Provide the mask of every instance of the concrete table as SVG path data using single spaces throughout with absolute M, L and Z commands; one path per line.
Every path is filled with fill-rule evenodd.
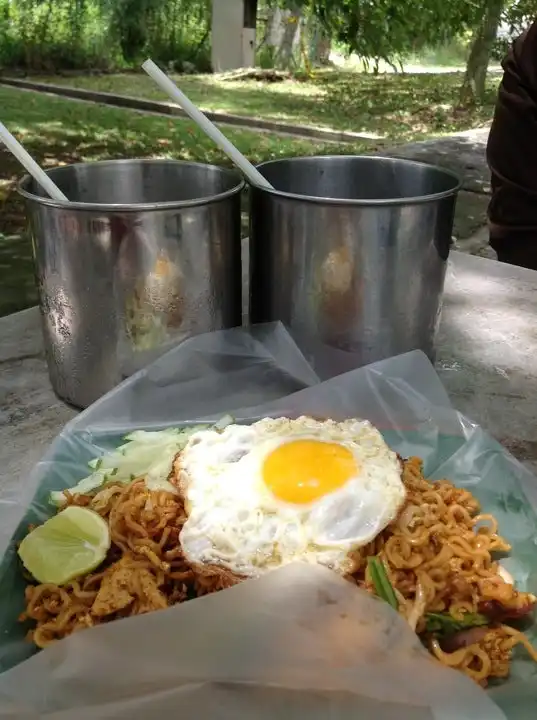
M 537 273 L 458 253 L 452 253 L 448 271 L 443 314 L 439 338 L 437 368 L 455 407 L 479 423 L 506 446 L 515 455 L 537 472 Z M 0 482 L 16 475 L 24 482 L 24 477 L 43 453 L 47 445 L 76 411 L 55 398 L 49 383 L 43 352 L 39 313 L 36 308 L 0 319 Z

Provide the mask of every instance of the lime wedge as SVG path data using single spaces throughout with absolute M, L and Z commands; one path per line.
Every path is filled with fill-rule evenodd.
M 91 509 L 74 506 L 70 506 L 29 533 L 21 543 L 18 552 L 24 566 L 39 583 L 47 583 L 63 585 L 97 568 L 105 558 L 111 543 L 109 528 L 107 522 Z

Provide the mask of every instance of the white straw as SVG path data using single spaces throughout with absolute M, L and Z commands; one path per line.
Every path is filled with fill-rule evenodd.
M 54 200 L 62 202 L 70 202 L 64 194 L 48 176 L 2 123 L 0 121 L 0 138 L 6 146 L 32 176 Z
M 152 60 L 148 59 L 143 63 L 142 67 L 145 71 L 165 93 L 179 105 L 185 112 L 230 158 L 243 173 L 253 185 L 273 189 L 271 184 L 261 174 L 223 134 L 183 93 L 173 82 Z

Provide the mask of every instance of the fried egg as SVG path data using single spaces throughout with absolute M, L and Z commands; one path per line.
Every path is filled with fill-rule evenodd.
M 300 417 L 296 419 L 282 418 L 267 418 L 248 426 L 231 424 L 222 431 L 204 430 L 193 434 L 177 461 L 176 481 L 183 496 L 188 516 L 179 537 L 185 557 L 192 563 L 217 565 L 244 576 L 258 576 L 269 570 L 297 561 L 323 564 L 343 574 L 353 569 L 349 554 L 373 540 L 396 516 L 406 496 L 398 457 L 387 445 L 379 431 L 367 421 L 352 419 L 341 422 Z

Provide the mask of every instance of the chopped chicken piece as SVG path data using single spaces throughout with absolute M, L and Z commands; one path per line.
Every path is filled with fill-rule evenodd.
M 104 577 L 91 611 L 94 616 L 104 617 L 120 611 L 135 603 L 141 612 L 147 612 L 168 607 L 168 603 L 163 593 L 159 590 L 155 576 L 146 568 L 132 562 L 129 556 L 123 558 L 112 566 Z

